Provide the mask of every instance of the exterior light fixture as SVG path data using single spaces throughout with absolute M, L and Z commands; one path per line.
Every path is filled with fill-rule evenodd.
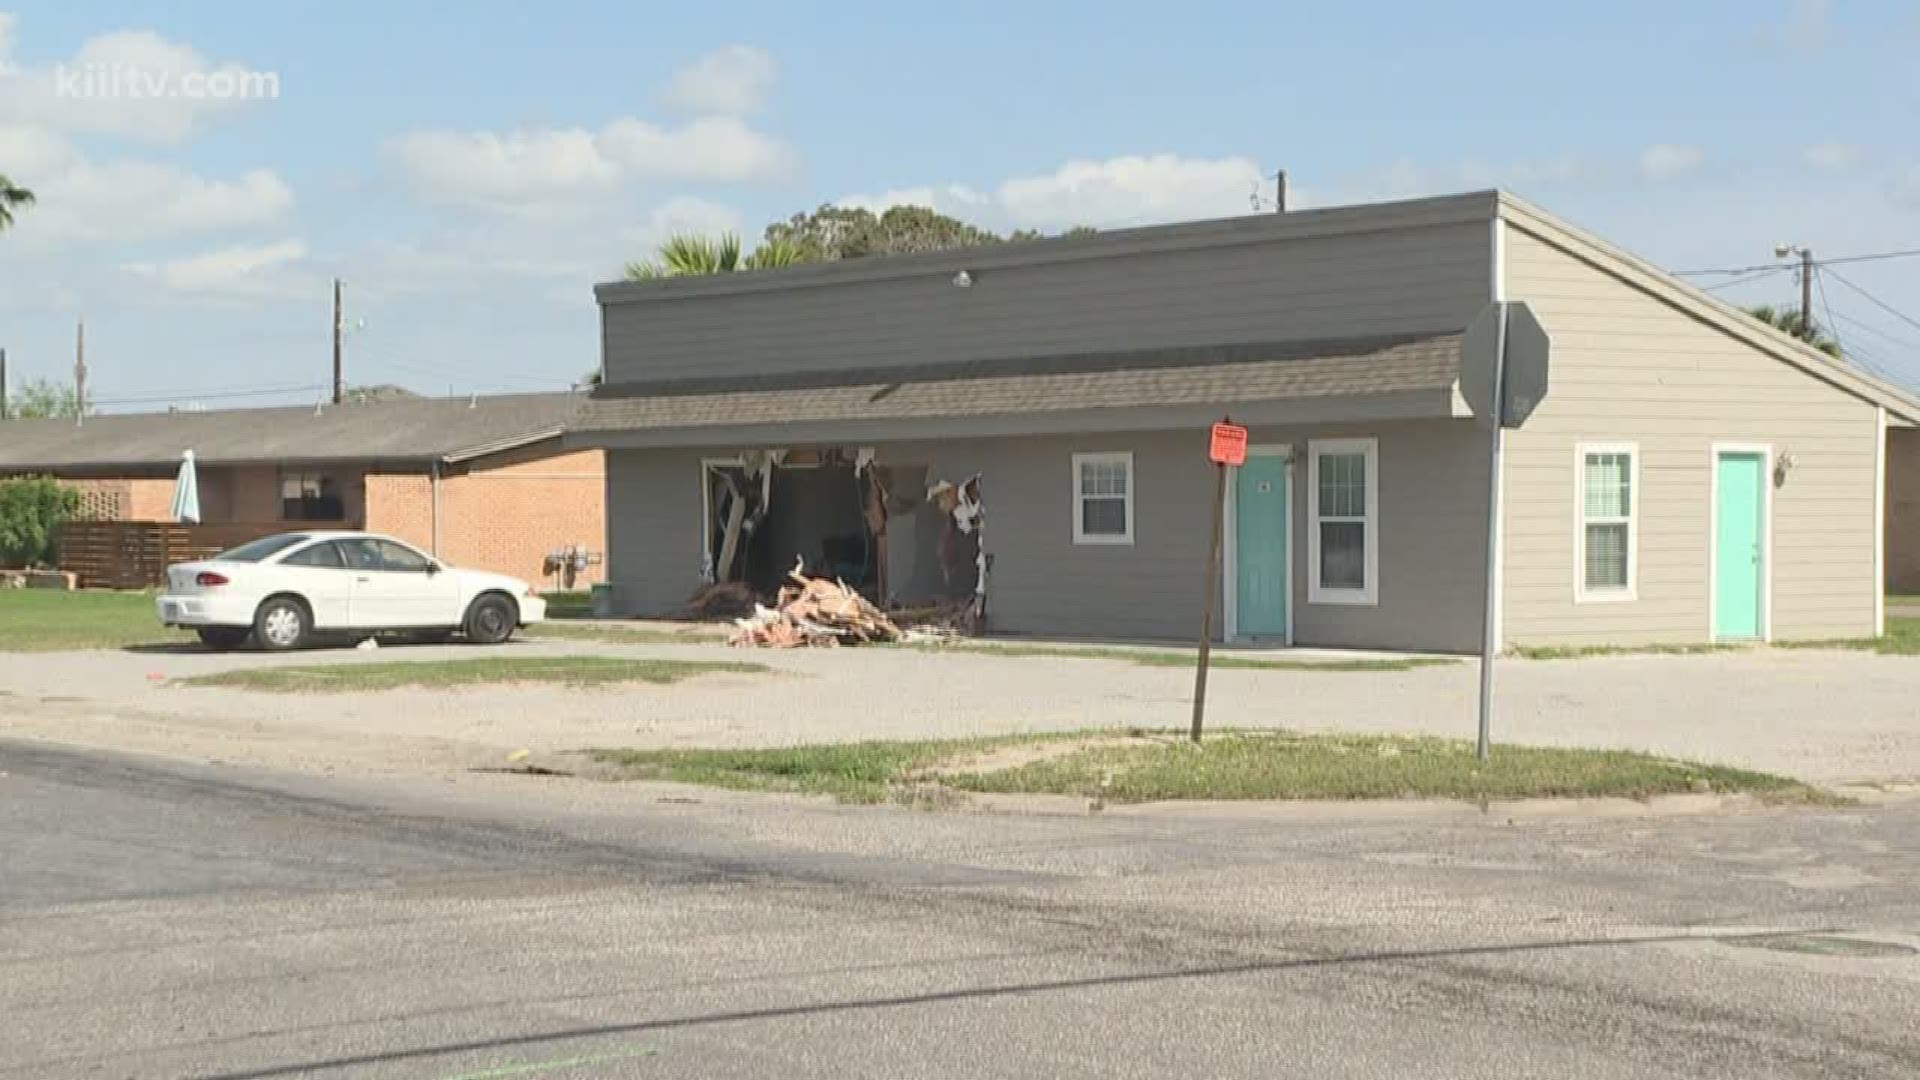
M 970 288 L 973 283 L 973 277 L 969 271 L 963 269 L 955 274 L 952 280 L 952 284 L 958 288 Z

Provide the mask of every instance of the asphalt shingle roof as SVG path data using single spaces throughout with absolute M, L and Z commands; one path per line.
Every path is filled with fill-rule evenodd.
M 1165 350 L 1112 357 L 1104 365 L 1024 363 L 1041 371 L 982 375 L 978 366 L 962 374 L 889 372 L 878 378 L 862 373 L 839 373 L 836 379 L 861 381 L 788 380 L 788 385 L 745 384 L 733 389 L 662 386 L 649 389 L 611 386 L 596 394 L 569 426 L 575 432 L 609 431 L 802 422 L 946 418 L 1190 404 L 1221 404 L 1448 389 L 1458 379 L 1460 334 L 1446 333 L 1409 337 L 1240 345 L 1211 349 Z
M 69 420 L 0 420 L 0 472 L 173 464 L 190 448 L 203 464 L 292 461 L 459 459 L 489 450 L 503 449 L 559 434 L 586 398 L 570 392 L 451 398 L 409 398 L 314 406 L 92 416 L 81 425 Z

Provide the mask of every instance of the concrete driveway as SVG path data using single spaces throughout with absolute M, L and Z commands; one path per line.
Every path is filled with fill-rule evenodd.
M 475 656 L 471 646 L 315 651 L 292 657 L 110 651 L 0 655 L 0 733 L 281 767 L 446 773 L 499 761 L 511 750 L 555 751 L 595 746 L 748 746 L 861 739 L 947 737 L 1047 730 L 1183 726 L 1188 718 L 1192 672 L 1117 661 L 862 649 L 745 652 L 716 645 L 622 646 L 526 641 L 487 655 L 601 654 L 761 661 L 771 674 L 704 676 L 672 685 L 585 691 L 536 686 L 328 695 L 287 695 L 168 686 L 170 678 L 243 666 Z M 1920 660 L 1860 653 L 1780 650 L 1755 653 L 1499 662 L 1496 740 L 1539 744 L 1631 748 L 1785 773 L 1822 783 L 1920 779 Z M 1473 735 L 1476 674 L 1472 661 L 1440 667 L 1360 673 L 1216 669 L 1211 681 L 1210 723 L 1225 726 Z

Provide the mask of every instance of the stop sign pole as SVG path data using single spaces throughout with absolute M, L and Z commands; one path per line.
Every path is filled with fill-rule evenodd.
M 1205 698 L 1215 606 L 1218 595 L 1227 474 L 1228 467 L 1243 465 L 1246 459 L 1248 432 L 1244 426 L 1233 424 L 1228 416 L 1213 425 L 1210 433 L 1209 456 L 1216 469 L 1210 540 L 1206 571 L 1206 587 L 1203 602 L 1203 622 L 1199 641 L 1190 738 L 1196 745 L 1201 741 L 1205 706 Z

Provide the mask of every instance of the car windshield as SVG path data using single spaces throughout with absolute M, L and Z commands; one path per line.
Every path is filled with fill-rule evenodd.
M 279 534 L 253 540 L 218 554 L 214 558 L 219 561 L 258 562 L 272 555 L 309 539 L 307 534 Z

